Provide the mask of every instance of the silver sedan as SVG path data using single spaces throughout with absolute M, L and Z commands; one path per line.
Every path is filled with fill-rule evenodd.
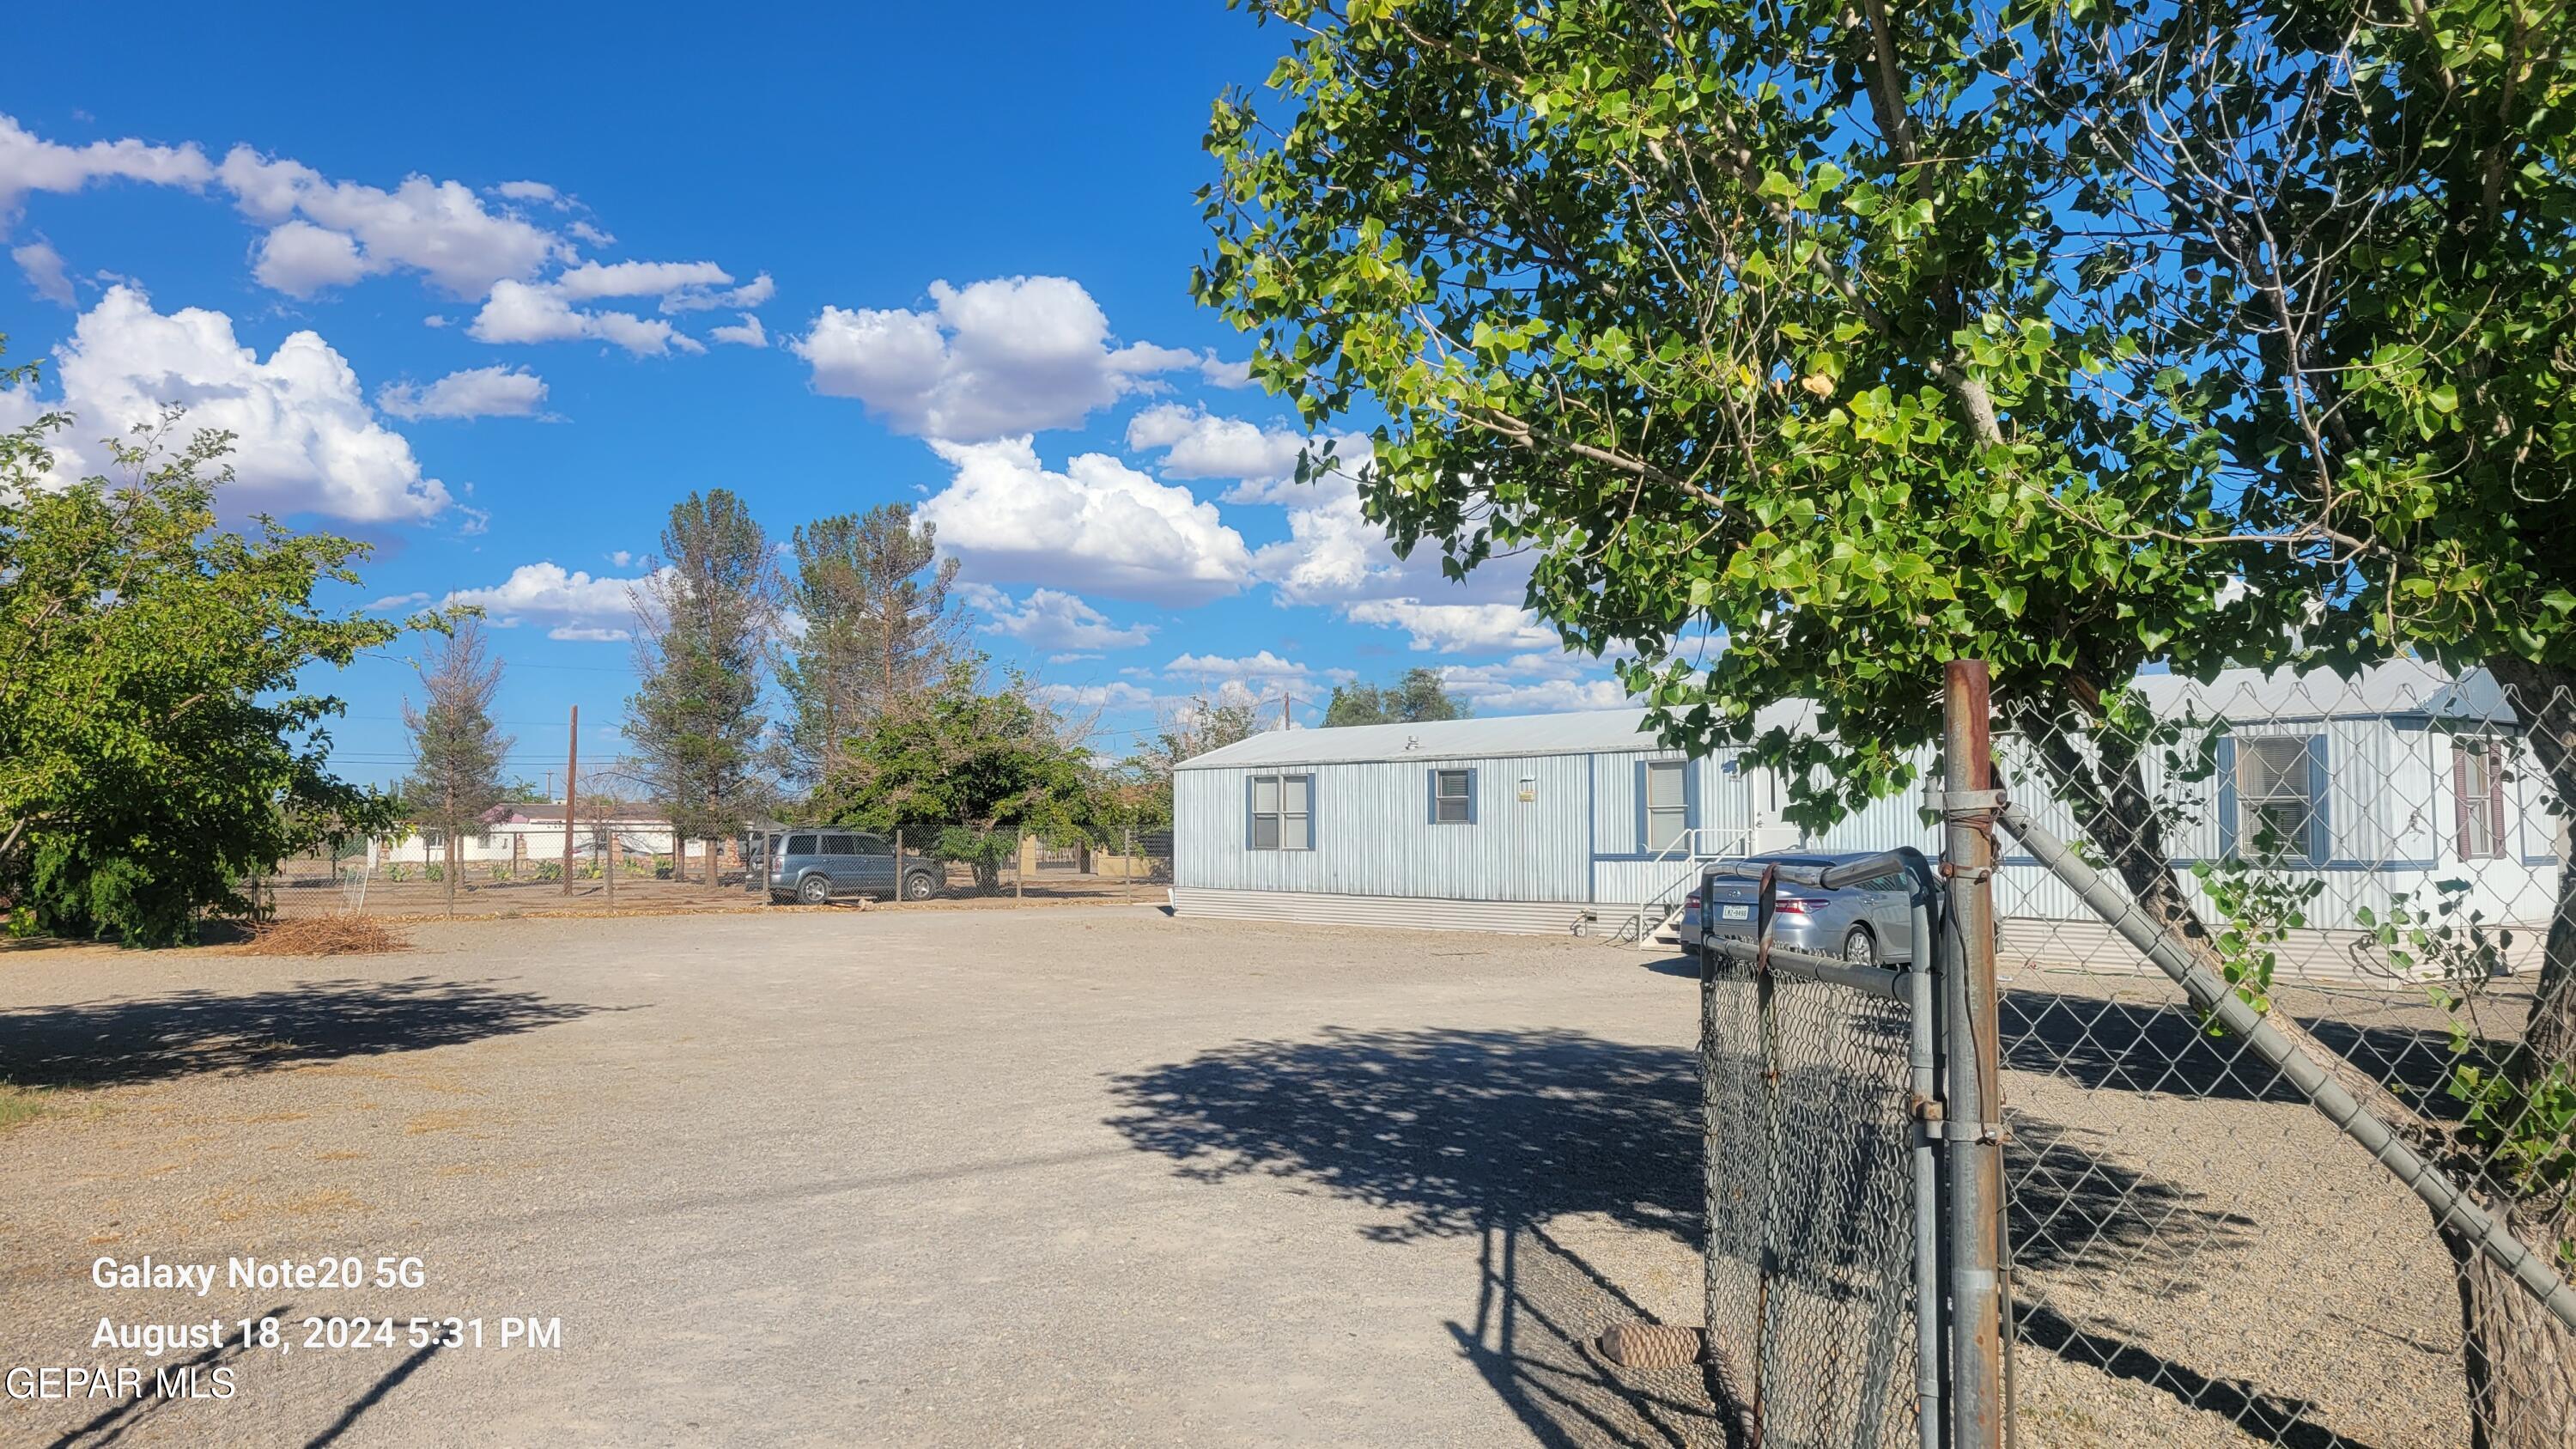
M 1773 941 L 1778 946 L 1862 964 L 1906 963 L 1911 957 L 1911 908 L 1908 884 L 1901 873 L 1891 872 L 1835 891 L 1783 881 L 1775 882 Z M 1697 957 L 1710 936 L 1753 942 L 1759 881 L 1711 875 L 1688 897 L 1676 932 L 1686 955 Z M 1770 863 L 1811 868 L 1831 866 L 1868 858 L 1873 852 L 1755 856 L 1750 865 Z

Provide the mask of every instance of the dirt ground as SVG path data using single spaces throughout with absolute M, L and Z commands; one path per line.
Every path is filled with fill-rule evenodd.
M 561 880 L 493 879 L 486 875 L 461 879 L 451 904 L 443 881 L 371 879 L 361 899 L 330 879 L 310 877 L 272 882 L 266 894 L 280 920 L 354 911 L 385 920 L 546 916 L 566 914 L 654 914 L 804 908 L 773 905 L 732 876 L 711 887 L 700 878 L 678 881 L 631 875 L 618 880 L 613 891 L 600 879 L 576 879 L 568 891 Z M 1049 870 L 1034 871 L 1023 885 L 1006 877 L 998 893 L 976 891 L 969 871 L 954 869 L 941 896 L 919 902 L 847 899 L 834 902 L 828 909 L 960 910 L 1054 903 L 1163 902 L 1168 894 L 1166 884 Z
M 0 1441 L 64 1443 L 1676 1444 L 1720 1441 L 1696 1371 L 1614 1371 L 1589 1340 L 1623 1320 L 1700 1320 L 1697 981 L 1681 963 L 1593 943 L 1175 920 L 1146 905 L 1033 910 L 887 908 L 417 924 L 410 952 L 323 961 L 65 947 L 0 953 L 0 1069 L 41 1105 L 0 1140 L 0 1366 L 97 1366 L 230 1372 L 230 1398 L 0 1399 Z M 2063 1212 L 2026 1225 L 2023 1445 L 2454 1442 L 2457 1354 L 2443 1340 L 2448 1277 L 2415 1210 L 2290 1101 L 2128 1078 L 2116 1028 L 2145 982 L 2029 976 L 2014 982 L 2016 1181 Z M 229 1262 L 390 1261 L 393 1287 L 231 1286 Z M 215 1264 L 212 1290 L 98 1287 L 94 1264 Z M 227 1341 L 157 1354 L 94 1341 L 110 1329 L 221 1320 Z M 392 1318 L 392 1341 L 328 1346 L 329 1319 Z M 560 1347 L 502 1346 L 505 1323 L 558 1324 Z M 232 1324 L 278 1318 L 280 1348 L 243 1347 Z M 2342 996 L 2322 1003 L 2359 1020 L 2386 1003 Z

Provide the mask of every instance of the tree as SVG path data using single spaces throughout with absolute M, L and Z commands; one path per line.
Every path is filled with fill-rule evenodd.
M 1470 711 L 1450 698 L 1438 670 L 1418 667 L 1407 670 L 1397 681 L 1384 686 L 1360 683 L 1336 685 L 1328 702 L 1324 727 L 1390 723 L 1414 723 L 1465 718 Z
M 289 855 L 338 837 L 370 835 L 393 822 L 393 801 L 330 773 L 326 722 L 343 704 L 298 683 L 312 665 L 341 666 L 410 626 L 317 608 L 312 596 L 323 582 L 355 585 L 364 545 L 325 534 L 296 534 L 263 517 L 245 533 L 220 528 L 213 511 L 231 435 L 203 431 L 172 452 L 161 441 L 179 420 L 175 411 L 112 449 L 119 482 L 96 476 L 53 488 L 47 436 L 70 421 L 57 413 L 0 436 L 0 892 L 30 907 L 41 928 L 147 948 L 195 940 L 202 915 L 252 917 L 260 906 L 243 888 Z M 0 386 L 32 387 L 32 368 L 0 373 Z
M 796 529 L 791 546 L 796 568 L 787 593 L 805 628 L 782 675 L 794 712 L 791 740 L 798 772 L 811 781 L 832 773 L 851 736 L 936 681 L 962 645 L 963 621 L 949 601 L 958 561 L 938 558 L 934 526 L 914 521 L 910 505 L 888 502 L 862 515 L 839 514 Z
M 416 761 L 400 788 L 410 819 L 420 827 L 440 831 L 445 841 L 445 883 L 449 909 L 452 914 L 460 863 L 460 837 L 478 827 L 484 814 L 506 797 L 500 767 L 513 741 L 501 734 L 490 713 L 503 671 L 499 661 L 489 658 L 480 621 L 466 616 L 435 644 L 421 669 L 426 700 L 417 710 L 406 699 L 402 716 L 412 737 Z
M 1124 827 L 1139 832 L 1169 828 L 1173 822 L 1173 771 L 1180 763 L 1262 732 L 1257 705 L 1246 696 L 1233 699 L 1200 693 L 1185 701 L 1159 709 L 1157 732 L 1120 764 L 1107 787 L 1118 806 L 1128 812 Z
M 1061 841 L 1083 836 L 1093 804 L 1084 753 L 1014 675 L 988 690 L 981 656 L 956 660 L 913 707 L 882 717 L 873 729 L 850 739 L 843 763 L 814 798 L 814 808 L 828 822 L 883 832 L 901 831 L 942 859 L 969 863 L 979 890 L 998 889 L 1001 864 L 1028 834 Z
M 654 568 L 635 592 L 640 690 L 630 699 L 624 732 L 636 749 L 638 772 L 673 821 L 675 840 L 732 838 L 773 799 L 762 745 L 768 722 L 761 708 L 761 681 L 778 617 L 778 582 L 766 534 L 735 495 L 720 488 L 675 504 L 660 539 L 665 566 Z M 716 881 L 716 854 L 708 851 L 708 884 Z
M 1194 290 L 1257 338 L 1253 373 L 1317 426 L 1368 399 L 1385 411 L 1362 499 L 1402 552 L 1432 543 L 1454 577 L 1509 547 L 1535 556 L 1527 600 L 1576 649 L 1611 652 L 1673 745 L 1741 742 L 1793 782 L 1792 818 L 1814 825 L 1907 784 L 1909 752 L 1935 738 L 1942 662 L 1989 659 L 1999 713 L 2042 751 L 2044 779 L 2147 914 L 2222 965 L 2179 880 L 2142 763 L 2155 741 L 2126 685 L 2145 664 L 2203 677 L 2230 663 L 2358 663 L 2414 641 L 2548 691 L 2565 681 L 2576 606 L 2568 555 L 2569 63 L 2562 10 L 2434 2 L 2380 15 L 2277 4 L 1803 3 L 1560 4 L 1539 25 L 1504 0 L 1255 4 L 1297 32 L 1265 98 L 1223 98 L 1208 136 L 1223 175 L 1204 195 L 1216 242 Z M 2569 1434 L 2576 1347 L 2468 1304 L 2470 1342 L 2525 1394 L 2472 1385 L 2482 1442 L 2554 1445 Z M 2551 931 L 2545 1009 L 2575 1011 L 2576 905 L 2563 897 Z M 2569 1081 L 2560 1024 L 2535 1018 L 2516 1069 L 2534 1088 Z M 1820 701 L 1822 738 L 1753 729 L 1761 706 L 1796 696 Z M 2570 1236 L 2555 1184 L 2516 1219 L 2538 1241 Z M 2370 1101 L 2423 1141 L 2441 1130 L 2383 1091 Z M 2576 741 L 2535 741 L 2545 759 L 2576 761 Z

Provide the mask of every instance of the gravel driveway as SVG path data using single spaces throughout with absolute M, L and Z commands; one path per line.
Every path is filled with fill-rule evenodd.
M 1583 1343 L 1623 1319 L 1698 1320 L 1696 986 L 1679 964 L 1589 943 L 1170 920 L 1152 908 L 496 921 L 412 927 L 416 951 L 315 963 L 198 951 L 145 956 L 67 949 L 0 953 L 0 1075 L 51 1088 L 49 1112 L 0 1139 L 0 1366 L 192 1367 L 208 1398 L 0 1399 L 0 1442 L 72 1443 L 1669 1444 L 1714 1441 L 1695 1373 L 1615 1375 Z M 2412 1334 L 2439 1331 L 2439 1286 L 2366 1172 L 2295 1180 L 2361 1196 L 2398 1228 L 2357 1286 L 2315 1260 L 2316 1198 L 2257 1184 L 2303 1136 L 2290 1103 L 2171 1100 L 2017 1071 L 2014 1100 L 2167 1217 L 2187 1206 L 2196 1284 L 2179 1316 L 2146 1292 L 2156 1252 L 2116 1242 L 2035 1268 L 2070 1328 L 2062 1354 L 2024 1348 L 2025 1444 L 2238 1442 L 2208 1384 L 2286 1408 L 2296 1434 L 2353 1421 L 2443 1434 L 2451 1382 Z M 2307 1362 L 2261 1331 L 2262 1288 L 2240 1281 L 2265 1240 L 2300 1252 L 2295 1276 L 2373 1324 L 2300 1351 L 2406 1405 L 2316 1404 Z M 230 1287 L 228 1263 L 416 1258 L 421 1287 Z M 104 1317 L 120 1328 L 222 1320 L 223 1347 L 147 1353 L 91 1344 Z M 212 1291 L 94 1286 L 93 1262 L 217 1265 Z M 392 1317 L 394 1342 L 309 1347 L 306 1317 Z M 276 1316 L 286 1351 L 241 1348 L 236 1321 Z M 497 1341 L 524 1321 L 558 1326 L 559 1348 Z

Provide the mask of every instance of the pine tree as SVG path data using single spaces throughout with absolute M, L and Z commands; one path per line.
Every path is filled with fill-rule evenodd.
M 963 621 L 949 600 L 958 562 L 938 559 L 933 526 L 915 521 L 909 505 L 889 502 L 862 514 L 836 514 L 798 529 L 793 537 L 794 576 L 788 587 L 789 600 L 805 627 L 781 676 L 795 707 L 791 741 L 797 772 L 818 785 L 828 780 L 847 756 L 852 733 L 922 694 L 940 680 L 962 647 Z
M 444 840 L 446 901 L 452 915 L 460 863 L 460 840 L 505 793 L 500 767 L 513 741 L 499 732 L 490 710 L 502 677 L 502 665 L 489 657 L 480 621 L 468 616 L 432 648 L 422 667 L 425 704 L 415 709 L 407 699 L 402 712 L 415 749 L 416 763 L 400 787 L 416 826 L 441 832 Z
M 673 821 L 675 840 L 725 838 L 739 834 L 748 818 L 775 798 L 762 741 L 768 727 L 760 689 L 779 615 L 779 583 L 765 532 L 729 490 L 717 489 L 677 503 L 661 536 L 662 562 L 635 592 L 640 689 L 629 701 L 624 733 L 635 746 L 639 773 Z M 716 855 L 707 856 L 707 881 L 716 882 Z

